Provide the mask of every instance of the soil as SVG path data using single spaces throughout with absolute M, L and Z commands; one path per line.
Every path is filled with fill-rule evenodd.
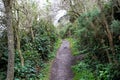
M 75 65 L 76 60 L 79 60 L 83 59 L 83 55 L 81 55 L 78 57 L 73 56 L 71 53 L 70 47 L 70 43 L 66 40 L 63 40 L 61 46 L 57 52 L 56 57 L 53 62 L 52 65 L 51 69 L 50 73 L 51 71 L 50 76 L 50 80 L 72 80 L 74 75 L 71 68 L 74 63 Z

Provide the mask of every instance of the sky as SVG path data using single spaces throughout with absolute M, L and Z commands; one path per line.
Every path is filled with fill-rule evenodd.
M 34 1 L 37 1 L 39 3 L 39 6 L 41 9 L 45 9 L 46 5 L 49 4 L 46 1 L 49 1 L 51 4 L 53 9 L 56 9 L 56 7 L 59 7 L 57 5 L 60 2 L 60 0 L 34 0 Z M 57 22 L 60 19 L 60 17 L 64 16 L 67 13 L 65 10 L 59 10 L 60 11 L 54 12 L 54 10 L 53 10 L 52 15 L 54 15 L 54 16 L 52 20 L 53 20 L 53 23 L 54 25 L 58 25 L 58 22 Z M 2 6 L 2 4 L 0 4 L 0 6 Z M 1 0 L 0 0 L 1 1 Z M 56 11 L 56 10 L 55 10 Z M 0 14 L 1 14 L 1 13 Z
M 47 0 L 37 0 L 35 1 L 39 2 L 39 4 L 41 8 L 46 6 L 47 5 L 47 1 L 46 3 Z M 53 4 L 55 0 L 48 0 L 50 2 Z
M 61 10 L 57 12 L 57 14 L 54 19 L 54 23 L 53 24 L 57 26 L 58 24 L 58 20 L 63 16 L 67 14 L 67 12 L 65 10 Z
M 61 17 L 65 15 L 66 14 L 68 13 L 64 10 L 59 10 L 57 13 L 56 15 L 54 12 L 52 12 L 54 16 L 55 14 L 53 21 L 53 23 L 56 27 L 58 25 L 58 21 L 60 18 Z M 40 7 L 44 9 L 47 4 L 47 1 L 46 3 L 47 0 L 36 0 L 38 2 L 39 2 Z M 61 1 L 59 0 L 48 0 L 49 2 L 50 2 L 53 7 L 54 8 L 59 6 L 55 5 L 57 4 Z

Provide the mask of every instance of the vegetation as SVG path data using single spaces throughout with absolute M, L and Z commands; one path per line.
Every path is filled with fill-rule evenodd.
M 38 23 L 34 25 L 34 29 L 33 29 L 35 37 L 34 35 L 34 40 L 35 41 L 31 42 L 31 36 L 28 34 L 30 33 L 21 35 L 22 36 L 21 39 L 22 43 L 21 41 L 21 48 L 22 54 L 24 57 L 24 64 L 26 65 L 22 66 L 21 67 L 21 62 L 19 54 L 17 50 L 16 51 L 15 56 L 16 54 L 15 61 L 15 79 L 33 79 L 31 78 L 35 79 L 39 79 L 39 71 L 46 66 L 47 66 L 46 61 L 50 56 L 48 55 L 51 55 L 54 49 L 52 48 L 54 48 L 53 44 L 55 43 L 52 43 L 57 41 L 55 32 L 54 31 L 54 27 L 51 25 L 42 21 L 38 22 Z M 7 45 L 5 41 L 7 41 L 5 36 L 7 35 L 3 33 L 3 35 L 0 39 L 2 41 L 3 39 L 4 43 L 5 44 L 1 44 L 1 52 L 2 54 L 3 52 L 1 60 L 4 63 L 0 63 L 4 66 L 6 65 L 7 61 L 7 52 L 6 48 L 7 50 Z M 3 75 L 1 74 L 1 79 L 5 79 L 4 78 L 5 76 Z M 6 68 L 3 70 L 2 66 L 1 69 L 2 71 L 6 70 Z M 3 45 L 4 47 L 3 49 L 2 47 Z M 3 78 L 2 77 L 3 76 Z
M 88 71 L 88 67 L 89 68 L 87 64 L 84 63 L 86 62 L 80 62 L 79 64 L 75 65 L 72 67 L 75 74 L 75 75 L 73 80 L 95 80 L 94 76 L 90 69 Z
M 72 55 L 77 56 L 75 55 L 79 55 L 79 52 L 77 43 L 78 43 L 76 39 L 72 38 L 71 38 L 66 39 L 70 42 L 70 46 L 72 53 Z
M 1 27 L 5 28 L 0 31 L 0 80 L 49 80 L 51 66 L 52 62 L 56 55 L 58 49 L 61 44 L 62 40 L 60 39 L 67 39 L 70 43 L 70 47 L 73 55 L 75 56 L 85 55 L 84 59 L 80 61 L 76 61 L 77 63 L 72 66 L 72 69 L 75 74 L 73 80 L 119 80 L 120 78 L 120 36 L 120 0 L 95 0 L 97 1 L 91 0 L 61 0 L 62 4 L 58 7 L 67 11 L 67 14 L 63 15 L 69 16 L 69 20 L 68 24 L 62 25 L 64 24 L 58 25 L 60 26 L 55 27 L 52 22 L 53 14 L 51 17 L 51 12 L 52 7 L 51 3 L 47 0 L 45 9 L 40 8 L 38 3 L 33 0 L 20 0 L 16 1 L 12 0 L 2 0 L 1 2 L 4 8 L 0 7 L 0 30 Z
M 53 60 L 56 55 L 57 51 L 60 46 L 61 42 L 61 39 L 58 39 L 54 45 L 54 50 L 53 48 L 54 51 L 50 54 L 49 55 L 49 60 L 46 64 L 46 65 L 41 72 L 42 74 L 40 78 L 40 80 L 49 80 L 50 76 L 49 78 L 50 74 L 50 71 L 52 66 Z
M 73 28 L 74 33 L 70 35 L 77 40 L 78 44 L 76 48 L 79 50 L 79 54 L 87 54 L 86 58 L 82 61 L 84 62 L 78 62 L 78 64 L 73 67 L 75 74 L 74 80 L 81 80 L 81 79 L 85 80 L 89 79 L 87 80 L 118 80 L 120 75 L 118 68 L 120 67 L 119 60 L 119 24 L 120 22 L 118 16 L 116 18 L 116 6 L 112 6 L 115 5 L 119 5 L 119 3 L 112 2 L 108 2 L 103 5 L 97 5 L 101 7 L 99 9 L 94 7 L 94 10 L 83 13 L 78 17 L 72 26 L 72 27 L 76 27 L 75 23 L 76 24 L 77 22 L 77 28 Z M 85 69 L 81 68 L 81 66 L 84 66 Z M 89 66 L 86 68 L 85 65 Z M 68 33 L 70 31 L 69 29 Z M 86 77 L 88 79 L 85 79 Z M 118 14 L 120 14 L 119 12 Z M 75 48 L 74 46 L 73 48 Z M 85 78 L 83 78 L 84 76 Z M 81 70 L 83 71 L 80 71 Z

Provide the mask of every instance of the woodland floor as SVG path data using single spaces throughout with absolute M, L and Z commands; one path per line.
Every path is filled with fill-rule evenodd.
M 57 52 L 56 57 L 53 62 L 52 64 L 50 76 L 50 80 L 72 80 L 72 79 L 74 75 L 71 68 L 72 66 L 72 64 L 74 64 L 76 60 L 81 60 L 83 57 L 83 55 L 78 56 L 76 57 L 71 54 L 70 45 L 70 44 L 67 40 L 63 40 L 61 46 Z

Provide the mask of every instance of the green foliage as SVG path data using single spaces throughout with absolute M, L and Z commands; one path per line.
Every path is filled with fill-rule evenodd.
M 119 33 L 120 29 L 120 21 L 118 20 L 113 20 L 112 16 L 111 15 L 112 8 L 111 3 L 107 3 L 109 4 L 105 4 L 105 6 L 101 13 L 98 9 L 94 9 L 93 11 L 81 14 L 79 18 L 78 18 L 76 22 L 78 23 L 77 26 L 73 24 L 72 26 L 74 29 L 74 33 L 73 31 L 72 37 L 76 39 L 77 41 L 77 45 L 76 45 L 79 52 L 77 53 L 81 54 L 82 53 L 87 54 L 87 56 L 84 60 L 86 64 L 88 64 L 89 67 L 85 70 L 82 68 L 80 68 L 84 70 L 83 71 L 77 72 L 75 72 L 75 80 L 77 80 L 81 77 L 78 76 L 84 76 L 84 74 L 88 74 L 87 71 L 88 71 L 95 75 L 94 79 L 92 80 L 118 80 L 120 75 L 118 69 L 116 68 L 119 68 L 119 62 L 118 65 L 116 65 L 114 64 L 113 59 L 116 59 L 116 61 L 120 62 L 120 48 L 119 50 L 120 44 L 120 37 Z M 115 51 L 115 55 L 112 54 L 111 48 L 110 44 L 106 27 L 107 24 L 108 26 L 108 27 L 111 32 L 113 39 L 113 43 Z M 79 71 L 80 67 L 79 69 L 78 64 L 74 69 L 74 71 Z M 112 62 L 109 61 L 109 57 L 112 61 Z M 104 22 L 105 19 L 107 23 Z M 81 74 L 76 74 L 79 73 L 82 72 Z M 105 14 L 105 18 L 104 20 L 104 16 Z M 113 16 L 114 18 L 114 15 Z
M 52 52 L 50 51 L 52 51 L 54 42 L 58 39 L 57 38 L 54 28 L 52 24 L 46 23 L 43 21 L 42 20 L 39 24 L 39 25 L 34 26 L 35 35 L 35 39 L 33 43 L 35 48 L 38 52 L 39 54 L 40 52 L 41 58 L 45 59 L 48 58 L 48 54 Z M 40 25 L 42 26 L 39 26 Z
M 111 31 L 117 34 L 119 34 L 120 29 L 119 25 L 120 27 L 120 21 L 116 20 L 113 20 L 111 26 Z
M 50 71 L 49 73 L 51 66 L 50 67 L 51 63 L 51 60 L 48 61 L 50 62 L 45 63 L 45 64 L 44 68 L 40 71 L 40 75 L 39 80 L 49 80 Z
M 50 72 L 48 71 L 50 71 L 53 60 L 54 59 L 58 49 L 60 46 L 62 41 L 60 40 L 62 39 L 58 39 L 55 43 L 54 46 L 53 51 L 50 55 L 49 53 L 49 61 L 47 63 L 46 62 L 44 67 L 41 71 L 41 73 L 40 80 L 49 80 L 50 76 Z
M 52 53 L 48 55 L 50 59 L 55 57 L 58 49 L 59 49 L 60 45 L 61 45 L 62 41 L 61 39 L 58 39 L 55 43 L 53 47 L 53 49 Z
M 104 80 L 112 80 L 111 76 L 110 76 L 110 70 L 112 65 L 103 65 L 103 64 L 99 64 L 96 67 L 97 68 L 96 70 L 98 70 L 96 71 L 98 75 L 98 80 L 101 80 L 104 79 Z M 98 72 L 97 71 L 98 71 Z
M 60 28 L 59 31 L 59 35 L 62 39 L 72 37 L 72 35 L 74 31 L 74 26 L 73 28 L 72 24 L 66 24 L 68 25 L 61 27 L 60 25 L 59 28 Z
M 29 31 L 21 30 L 20 31 L 21 34 L 20 35 L 21 50 L 24 60 L 24 64 L 26 65 L 22 66 L 21 67 L 21 62 L 19 54 L 17 50 L 15 52 L 15 80 L 39 80 L 42 76 L 45 76 L 45 74 L 43 75 L 44 70 L 43 72 L 42 70 L 43 68 L 47 68 L 46 69 L 45 71 L 49 69 L 48 67 L 47 69 L 48 64 L 47 65 L 47 60 L 48 62 L 51 56 L 52 58 L 53 53 L 52 53 L 54 49 L 54 44 L 57 40 L 57 37 L 54 26 L 51 23 L 47 22 L 46 22 L 43 20 L 39 21 L 36 21 L 34 22 L 32 27 L 34 36 L 34 40 L 32 40 L 32 38 L 30 34 L 32 34 Z M 1 41 L 0 48 L 0 53 L 3 53 L 1 54 L 0 55 L 0 65 L 3 65 L 1 66 L 0 67 L 0 79 L 4 80 L 6 75 L 7 65 L 7 53 L 8 55 L 7 48 L 7 37 L 6 33 L 2 33 L 2 36 L 0 38 L 0 43 Z M 16 45 L 15 43 L 15 47 L 16 49 Z
M 57 39 L 56 33 L 54 29 L 54 26 L 51 24 L 47 22 L 45 22 L 41 20 L 41 21 L 38 22 L 33 24 L 34 25 L 33 27 L 34 39 L 32 42 L 31 39 L 32 39 L 31 36 L 28 35 L 28 39 L 27 39 L 23 37 L 24 44 L 22 41 L 21 43 L 24 45 L 20 45 L 22 46 L 22 50 L 25 62 L 25 66 L 23 67 L 21 67 L 20 62 L 19 55 L 20 54 L 16 53 L 16 60 L 15 58 L 16 62 L 15 71 L 16 75 L 15 76 L 16 78 L 21 80 L 22 79 L 26 79 L 26 80 L 30 79 L 35 80 L 37 79 L 38 80 L 40 77 L 45 76 L 41 73 L 45 72 L 40 69 L 47 67 L 46 62 L 47 61 L 49 60 L 49 55 L 51 55 L 53 51 L 53 46 Z
M 0 80 L 4 80 L 6 77 L 5 78 L 6 74 L 7 66 L 6 67 L 7 63 L 7 57 L 8 59 L 7 54 L 8 50 L 7 47 L 7 39 L 6 30 L 1 33 L 3 35 L 1 36 L 0 37 Z
M 78 53 L 90 53 L 91 52 L 91 53 L 95 52 L 93 50 L 94 47 L 95 49 L 95 46 L 97 51 L 98 48 L 97 47 L 100 45 L 95 44 L 98 42 L 96 36 L 95 37 L 96 34 L 93 28 L 92 27 L 94 26 L 91 26 L 92 22 L 93 21 L 97 18 L 100 13 L 98 10 L 94 10 L 93 12 L 85 13 L 87 14 L 82 14 L 78 19 L 78 26 L 74 34 L 76 37 L 74 38 L 77 38 L 79 46 L 79 48 L 78 48 L 80 52 Z M 99 26 L 96 25 L 95 27 L 97 28 L 95 29 L 99 29 Z M 99 36 L 100 35 L 102 34 L 98 32 Z M 92 52 L 90 51 L 93 51 L 94 52 Z
M 73 54 L 74 56 L 79 54 L 78 46 L 79 48 L 77 40 L 73 38 L 68 38 L 69 43 L 70 41 L 70 47 L 72 52 L 72 56 Z
M 30 63 L 31 62 L 27 63 L 26 63 L 24 67 L 21 67 L 21 65 L 19 63 L 15 65 L 15 80 L 18 79 L 18 80 L 31 79 L 29 78 L 34 79 L 39 79 L 37 77 L 39 76 L 36 74 L 36 70 L 35 69 Z
M 106 3 L 108 4 L 104 4 L 104 8 L 101 13 L 98 9 L 95 9 L 91 11 L 86 13 L 80 14 L 79 18 L 72 24 L 67 24 L 67 25 L 63 27 L 59 27 L 59 36 L 62 38 L 66 38 L 66 36 L 71 43 L 71 47 L 73 55 L 78 55 L 82 53 L 87 54 L 87 59 L 86 57 L 82 63 L 82 61 L 72 67 L 75 74 L 74 79 L 75 80 L 119 80 L 120 78 L 120 49 L 120 37 L 119 33 L 120 29 L 120 20 L 114 20 L 112 19 L 116 16 L 112 14 L 112 7 L 111 2 Z M 24 30 L 20 30 L 21 50 L 23 56 L 25 61 L 25 64 L 22 68 L 19 54 L 16 49 L 15 56 L 15 80 L 47 80 L 49 79 L 49 75 L 48 70 L 50 69 L 50 65 L 52 61 L 52 60 L 55 56 L 55 54 L 60 45 L 61 41 L 57 39 L 58 37 L 55 30 L 54 26 L 50 23 L 43 20 L 38 21 L 34 20 L 32 25 L 33 35 L 34 33 L 34 38 L 32 41 L 31 33 L 28 29 Z M 6 75 L 7 65 L 8 48 L 7 47 L 7 38 L 6 31 L 3 31 L 2 36 L 0 36 L 0 80 L 4 80 Z M 113 37 L 113 43 L 114 47 L 115 55 L 112 54 L 111 48 L 109 42 L 110 42 L 107 34 L 106 25 L 103 19 L 104 14 L 109 28 Z M 20 11 L 20 18 L 21 22 L 27 22 L 26 19 L 25 15 L 22 15 Z M 113 61 L 114 57 L 118 62 L 118 65 L 114 64 Z M 37 6 L 34 4 L 32 4 L 33 9 L 37 9 Z M 108 57 L 110 57 L 112 61 L 110 64 Z M 37 16 L 36 11 L 34 11 L 31 15 L 35 13 L 35 16 Z M 16 38 L 15 40 L 15 49 L 16 47 Z M 29 17 L 30 20 L 33 17 Z M 114 10 L 113 10 L 115 12 L 119 12 Z M 70 17 L 74 18 L 73 16 Z
M 83 63 L 85 62 L 80 62 L 79 64 L 75 65 L 72 67 L 75 74 L 74 79 L 72 80 L 95 80 L 94 76 L 87 64 Z M 89 68 L 89 69 L 88 70 L 88 68 Z
M 0 80 L 5 80 L 6 77 L 4 76 L 6 76 L 6 72 L 4 70 L 0 70 Z

